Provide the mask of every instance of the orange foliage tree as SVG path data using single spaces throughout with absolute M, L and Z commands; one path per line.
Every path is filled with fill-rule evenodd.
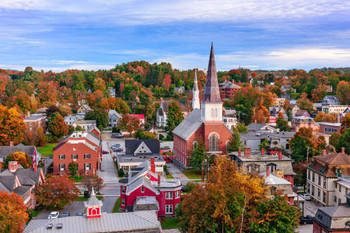
M 0 191 L 0 232 L 15 233 L 24 231 L 24 224 L 28 221 L 29 217 L 26 211 L 27 209 L 23 202 L 22 198 L 17 195 L 18 194 L 13 193 L 9 194 L 4 191 Z
M 24 168 L 28 168 L 32 167 L 32 161 L 31 157 L 27 154 L 23 152 L 16 152 L 9 154 L 5 159 L 4 161 L 5 167 L 8 167 L 8 163 L 11 161 L 16 161 Z
M 341 126 L 341 130 L 343 134 L 349 127 L 350 129 L 350 113 L 347 113 L 342 119 Z
M 74 179 L 71 179 L 66 175 L 62 176 L 52 176 L 46 179 L 45 183 L 39 184 L 37 188 L 36 195 L 36 199 L 38 204 L 49 208 L 63 208 L 67 204 L 76 199 L 80 193 L 80 191 L 77 187 L 75 183 Z
M 140 124 L 140 119 L 135 116 L 130 116 L 129 114 L 125 114 L 119 121 L 118 127 L 122 130 L 125 130 L 130 133 L 130 137 L 132 133 L 132 132 L 137 130 L 141 129 Z
M 12 108 L 8 109 L 8 108 L 0 104 L 0 145 L 7 145 L 12 141 L 16 144 L 17 144 L 21 143 L 24 139 L 24 134 L 26 127 L 22 118 L 14 108 Z
M 329 122 L 333 123 L 336 122 L 336 118 L 333 115 L 329 114 L 319 111 L 316 117 L 315 116 L 315 121 L 318 122 Z
M 184 197 L 179 210 L 179 218 L 182 229 L 190 233 L 193 232 L 281 232 L 282 228 L 287 230 L 282 232 L 293 232 L 293 228 L 298 227 L 298 212 L 297 208 L 289 206 L 284 198 L 279 198 L 278 201 L 283 210 L 279 207 L 268 209 L 265 203 L 271 204 L 269 207 L 274 206 L 267 197 L 267 187 L 260 176 L 248 174 L 246 175 L 236 168 L 235 163 L 225 156 L 216 156 L 210 170 L 209 178 L 206 185 L 197 185 L 189 194 Z M 290 220 L 281 224 L 277 224 L 281 219 L 284 211 Z
M 48 126 L 48 130 L 51 134 L 51 135 L 57 139 L 58 139 L 68 134 L 68 127 L 64 119 L 59 113 L 54 113 L 56 114 L 53 114 L 50 121 L 49 122 Z

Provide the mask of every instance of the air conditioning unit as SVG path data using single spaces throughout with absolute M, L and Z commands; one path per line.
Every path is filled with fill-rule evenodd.
M 64 171 L 65 170 L 62 166 L 60 169 L 60 171 Z
M 89 166 L 88 168 L 87 166 L 85 170 L 90 170 Z
M 73 159 L 73 161 L 76 161 L 78 159 Z

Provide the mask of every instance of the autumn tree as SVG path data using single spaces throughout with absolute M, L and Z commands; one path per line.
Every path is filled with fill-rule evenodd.
M 138 130 L 134 133 L 134 137 L 138 139 L 158 139 L 157 135 L 153 133 L 148 131 Z
M 348 113 L 342 118 L 341 127 L 341 131 L 344 132 L 349 128 L 350 128 L 350 113 Z
M 276 121 L 277 128 L 281 131 L 289 132 L 291 129 L 289 125 L 287 120 L 285 120 L 283 115 L 280 111 L 278 114 L 278 117 Z
M 24 168 L 28 168 L 32 167 L 32 158 L 27 154 L 23 152 L 15 152 L 10 154 L 5 158 L 4 162 L 5 168 L 7 168 L 10 161 L 16 161 Z
M 336 89 L 336 93 L 339 98 L 341 103 L 344 104 L 349 104 L 350 102 L 350 83 L 346 81 L 340 81 L 337 86 Z
M 250 231 L 252 233 L 270 233 L 274 232 L 295 233 L 295 228 L 299 227 L 299 219 L 300 215 L 299 208 L 295 206 L 291 206 L 286 200 L 281 191 L 275 193 L 273 198 L 263 201 L 258 202 L 256 208 L 258 210 L 256 218 L 260 221 L 253 221 L 249 223 Z
M 329 144 L 333 146 L 334 146 L 334 147 L 338 152 L 340 148 L 339 146 L 339 142 L 341 135 L 339 132 L 336 132 L 332 134 L 329 139 Z
M 313 110 L 313 104 L 309 99 L 306 93 L 304 93 L 306 92 L 302 93 L 300 98 L 297 100 L 297 104 L 299 108 L 303 110 L 307 110 L 308 112 L 312 112 Z
M 308 157 L 309 159 L 316 155 L 320 154 L 321 151 L 325 148 L 326 144 L 325 139 L 322 137 L 316 138 L 313 134 L 312 129 L 303 127 L 301 127 L 291 140 L 290 142 L 290 146 L 293 152 L 292 157 L 297 163 L 302 161 L 306 161 Z
M 12 108 L 8 109 L 8 108 L 0 104 L 0 145 L 8 145 L 12 141 L 15 145 L 21 143 L 24 139 L 24 134 L 26 127 L 22 118 L 14 108 Z
M 116 98 L 116 105 L 115 109 L 118 113 L 125 114 L 129 113 L 131 112 L 130 108 L 125 101 L 120 98 Z
M 22 198 L 17 195 L 18 194 L 12 193 L 10 194 L 5 191 L 0 191 L 0 232 L 12 233 L 23 232 L 24 228 L 24 224 L 28 221 L 29 217 L 27 212 L 27 208 L 24 204 Z
M 93 91 L 101 90 L 104 93 L 106 89 L 106 85 L 104 80 L 100 78 L 96 78 L 93 83 Z
M 58 87 L 58 83 L 53 81 L 49 81 L 45 82 L 40 82 L 38 86 L 38 97 L 41 103 L 47 102 L 52 103 L 52 102 L 57 100 Z
M 83 178 L 81 182 L 89 192 L 91 192 L 93 187 L 95 192 L 99 192 L 105 185 L 103 179 L 99 177 L 96 175 L 89 175 L 84 178 Z
M 237 123 L 235 128 L 232 130 L 236 130 L 240 133 L 245 133 L 248 131 L 248 127 L 244 124 L 242 123 Z
M 132 132 L 141 129 L 140 124 L 140 119 L 135 116 L 131 116 L 128 114 L 125 115 L 120 119 L 118 123 L 118 128 L 122 130 L 125 130 L 130 133 L 130 137 L 132 133 Z
M 72 112 L 71 108 L 67 105 L 64 105 L 60 107 L 59 110 L 59 111 L 63 117 L 65 117 L 72 114 Z
M 345 149 L 345 153 L 349 155 L 350 155 L 350 129 L 347 129 L 344 134 L 340 136 L 338 146 L 338 150 L 340 150 L 340 148 L 344 147 Z
M 84 119 L 87 120 L 96 120 L 97 127 L 101 130 L 107 127 L 108 125 L 108 114 L 107 112 L 102 110 L 95 109 L 92 111 L 87 112 Z
M 50 208 L 62 208 L 69 203 L 77 198 L 80 193 L 80 191 L 76 185 L 74 180 L 69 178 L 66 174 L 62 176 L 52 176 L 47 179 L 44 183 L 38 185 L 36 193 L 36 199 L 38 204 L 45 207 Z
M 172 132 L 183 120 L 184 119 L 181 107 L 180 106 L 177 102 L 173 102 L 169 105 L 168 109 L 167 120 L 167 124 L 166 129 L 168 133 L 168 138 L 171 139 L 173 138 Z
M 48 122 L 48 130 L 55 140 L 57 140 L 68 134 L 68 127 L 62 116 L 57 112 L 50 117 L 50 118 Z
M 318 122 L 328 122 L 332 123 L 336 122 L 336 118 L 333 115 L 325 113 L 321 111 L 319 111 L 315 118 L 315 121 Z
M 282 229 L 287 232 L 292 232 L 297 226 L 299 216 L 297 208 L 288 205 L 287 200 L 282 197 L 275 200 L 270 200 L 266 198 L 267 188 L 263 179 L 259 176 L 242 174 L 230 159 L 225 156 L 217 156 L 210 169 L 210 173 L 209 178 L 205 186 L 199 185 L 194 188 L 189 194 L 184 197 L 179 213 L 179 219 L 182 230 L 190 233 L 196 232 L 269 232 L 270 227 L 275 233 Z M 280 214 L 283 212 L 284 216 L 277 216 L 276 212 Z M 277 204 L 281 207 L 273 208 L 272 207 Z

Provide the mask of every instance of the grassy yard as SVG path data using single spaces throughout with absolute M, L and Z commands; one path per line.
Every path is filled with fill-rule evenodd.
M 180 226 L 178 224 L 179 219 L 176 217 L 172 218 L 161 218 L 161 224 L 163 229 L 168 229 L 179 228 Z
M 50 143 L 52 144 L 47 144 L 44 146 L 40 148 L 38 148 L 39 153 L 40 151 L 41 156 L 52 156 L 53 152 L 52 154 L 53 150 L 53 146 L 54 147 L 57 145 L 54 143 Z
M 201 179 L 201 174 L 196 173 L 192 170 L 187 170 L 182 172 L 190 179 Z
M 167 179 L 174 179 L 174 178 L 170 173 L 168 174 L 167 175 Z
M 74 179 L 76 183 L 82 182 L 80 181 L 86 176 L 80 176 L 82 175 L 78 176 L 80 175 L 74 175 L 76 176 L 72 176 L 68 177 Z
M 119 197 L 113 209 L 113 213 L 120 213 L 120 209 L 119 211 L 120 205 L 120 199 Z
M 86 198 L 83 196 L 78 196 L 78 198 L 74 200 L 77 201 L 88 201 L 88 198 Z M 103 198 L 103 196 L 97 196 L 98 201 L 99 200 L 102 200 Z

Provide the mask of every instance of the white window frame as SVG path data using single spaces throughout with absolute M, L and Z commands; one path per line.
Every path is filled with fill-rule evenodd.
M 166 192 L 166 199 L 168 200 L 172 200 L 173 198 L 173 192 Z
M 123 187 L 125 186 L 121 187 L 122 194 L 125 194 L 125 187 Z
M 91 154 L 84 154 L 84 159 L 91 159 Z M 88 157 L 90 158 L 87 158 Z
M 61 160 L 65 160 L 65 154 L 59 154 L 59 159 Z
M 78 154 L 71 154 L 71 158 L 74 160 L 77 160 L 78 158 Z
M 180 191 L 176 191 L 175 194 L 175 199 L 181 198 L 180 197 Z
M 143 186 L 141 186 L 141 193 L 144 193 L 145 191 L 145 187 Z
M 59 170 L 61 171 L 65 171 L 65 164 L 59 164 Z M 62 170 L 62 168 L 63 168 L 63 169 Z
M 91 170 L 91 163 L 85 163 L 84 166 L 84 170 L 88 171 Z M 87 170 L 87 168 L 88 168 L 88 169 Z
M 167 205 L 165 206 L 166 214 L 173 214 L 173 205 Z
M 124 206 L 125 206 L 125 199 L 121 199 L 121 205 Z

